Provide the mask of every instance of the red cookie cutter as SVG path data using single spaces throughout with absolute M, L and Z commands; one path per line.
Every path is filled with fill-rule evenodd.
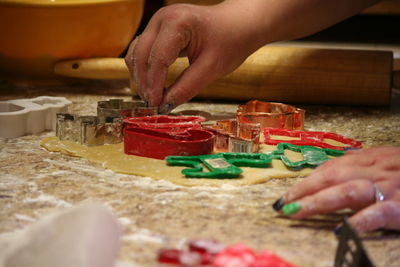
M 135 117 L 124 118 L 125 127 L 130 128 L 134 127 L 141 128 L 146 128 L 170 133 L 173 132 L 181 132 L 190 129 L 200 129 L 201 127 L 200 123 L 206 120 L 204 117 L 198 116 L 176 116 L 160 115 L 155 116 Z
M 362 143 L 353 139 L 344 137 L 338 134 L 327 132 L 311 131 L 291 130 L 272 128 L 264 128 L 265 143 L 271 145 L 276 145 L 280 143 L 289 143 L 294 145 L 305 146 L 314 146 L 322 148 L 326 148 L 340 150 L 344 150 L 359 149 L 362 147 Z M 326 143 L 326 139 L 330 139 L 338 142 L 343 144 L 343 146 L 338 146 Z M 282 139 L 272 138 L 276 136 L 297 138 L 296 140 L 288 140 L 284 138 Z
M 159 115 L 148 117 L 132 117 L 123 119 L 125 123 L 124 136 L 124 150 L 126 154 L 135 155 L 159 159 L 163 159 L 167 156 L 175 155 L 180 156 L 191 156 L 209 154 L 213 153 L 214 139 L 214 134 L 208 131 L 201 129 L 201 122 L 205 121 L 205 118 L 198 116 L 175 116 Z
M 191 156 L 209 154 L 213 153 L 214 141 L 214 134 L 205 130 L 193 129 L 177 132 L 169 132 L 145 128 L 132 127 L 124 129 L 124 152 L 128 154 L 159 159 L 163 159 L 167 156 L 175 155 L 180 156 Z
M 259 123 L 262 129 L 263 128 L 269 127 L 276 128 L 295 130 L 302 130 L 304 126 L 304 122 L 305 110 L 289 105 L 281 103 L 265 102 L 256 100 L 248 101 L 245 105 L 240 105 L 237 111 L 237 119 L 239 123 Z

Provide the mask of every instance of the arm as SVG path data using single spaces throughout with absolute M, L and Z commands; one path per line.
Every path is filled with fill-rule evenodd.
M 160 106 L 165 110 L 191 100 L 201 89 L 214 80 L 234 70 L 252 53 L 263 45 L 272 42 L 297 38 L 311 34 L 331 25 L 356 13 L 377 1 L 373 0 L 300 0 L 296 1 L 288 0 L 227 0 L 215 6 L 174 5 L 160 9 L 152 18 L 142 35 L 133 41 L 125 58 L 133 80 L 137 82 L 138 94 L 152 106 Z M 164 89 L 168 68 L 179 55 L 187 55 L 191 66 L 168 88 Z

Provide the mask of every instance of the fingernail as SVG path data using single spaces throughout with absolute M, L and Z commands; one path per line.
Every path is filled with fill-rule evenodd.
M 272 204 L 272 208 L 276 211 L 280 211 L 285 204 L 284 198 L 282 197 L 281 197 Z
M 282 210 L 284 215 L 286 216 L 290 216 L 297 213 L 301 208 L 301 206 L 299 202 L 292 202 L 294 203 L 290 203 L 283 206 Z
M 339 226 L 334 229 L 334 234 L 338 237 L 339 237 L 342 231 L 342 226 Z
M 170 111 L 174 108 L 174 105 L 170 104 L 166 104 L 162 106 L 159 109 L 159 113 L 163 114 L 167 114 L 171 112 Z

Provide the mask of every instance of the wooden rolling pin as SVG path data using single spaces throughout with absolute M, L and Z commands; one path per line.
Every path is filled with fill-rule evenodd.
M 253 99 L 291 103 L 320 104 L 386 105 L 390 103 L 393 74 L 393 52 L 378 51 L 343 50 L 265 46 L 254 53 L 234 72 L 223 77 L 207 86 L 198 96 L 198 98 L 248 100 Z M 55 73 L 66 76 L 82 78 L 103 79 L 113 79 L 130 78 L 123 58 L 96 58 L 58 62 L 55 67 Z M 169 69 L 167 85 L 171 84 L 188 65 L 187 58 L 179 58 Z M 136 93 L 136 88 L 132 86 L 132 92 Z

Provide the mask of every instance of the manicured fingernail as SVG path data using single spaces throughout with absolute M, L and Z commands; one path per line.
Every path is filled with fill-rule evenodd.
M 285 204 L 284 198 L 282 197 L 280 198 L 274 202 L 272 206 L 275 211 L 280 211 Z
M 282 210 L 284 215 L 286 216 L 290 216 L 297 213 L 301 208 L 301 206 L 299 202 L 292 202 L 294 203 L 290 203 L 283 206 Z
M 175 107 L 171 104 L 166 104 L 162 106 L 159 109 L 159 113 L 163 114 L 167 114 L 171 112 L 170 111 Z
M 334 229 L 334 234 L 338 237 L 339 237 L 342 231 L 342 226 L 339 226 Z

